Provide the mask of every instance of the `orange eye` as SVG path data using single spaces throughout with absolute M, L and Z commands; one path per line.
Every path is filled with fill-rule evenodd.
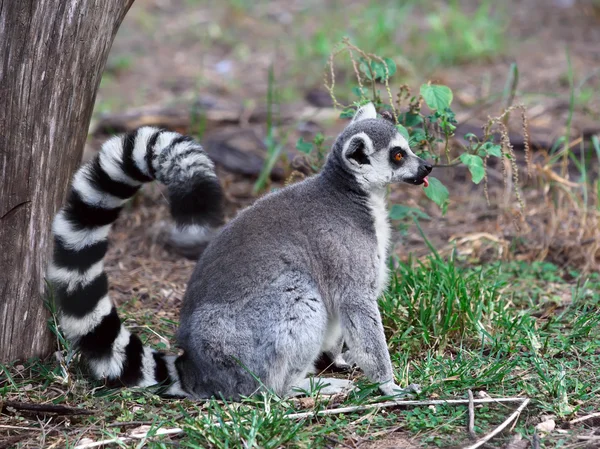
M 400 152 L 396 152 L 398 153 L 395 153 L 393 157 L 395 161 L 399 162 L 401 161 L 403 157 L 401 153 Z

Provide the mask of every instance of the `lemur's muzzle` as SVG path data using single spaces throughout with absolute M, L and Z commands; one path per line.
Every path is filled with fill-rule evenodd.
M 417 174 L 414 178 L 406 180 L 408 182 L 415 185 L 419 185 L 424 184 L 425 187 L 428 187 L 429 183 L 427 176 L 432 172 L 433 166 L 424 160 L 418 157 L 419 165 L 417 170 Z

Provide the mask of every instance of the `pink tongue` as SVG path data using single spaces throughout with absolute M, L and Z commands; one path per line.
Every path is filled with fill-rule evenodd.
M 425 187 L 428 187 L 429 186 L 429 182 L 426 176 L 423 180 L 423 183 Z

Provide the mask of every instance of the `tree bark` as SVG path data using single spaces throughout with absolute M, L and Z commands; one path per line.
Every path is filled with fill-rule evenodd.
M 133 0 L 0 0 L 0 136 L 0 362 L 48 355 L 52 348 L 52 339 L 47 326 L 48 315 L 42 302 L 45 290 L 44 275 L 52 243 L 50 232 L 52 218 L 64 200 L 70 179 L 81 158 L 97 90 L 112 41 Z

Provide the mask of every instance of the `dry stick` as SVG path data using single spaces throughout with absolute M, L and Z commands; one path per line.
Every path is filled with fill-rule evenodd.
M 359 406 L 354 406 L 323 410 L 316 412 L 305 412 L 286 415 L 287 419 L 301 419 L 305 418 L 329 415 L 349 413 L 357 411 L 361 411 L 394 407 L 417 406 L 464 404 L 469 404 L 469 400 L 459 399 L 454 400 L 439 400 L 417 401 L 412 400 L 404 401 L 389 401 L 380 403 L 370 404 Z M 529 401 L 529 398 L 517 397 L 512 397 L 508 398 L 496 398 L 476 399 L 472 402 L 477 404 L 484 403 L 520 402 Z
M 468 432 L 470 437 L 474 440 L 478 439 L 477 438 L 474 428 L 475 419 L 474 400 L 472 391 L 469 388 L 468 393 L 469 402 L 468 411 L 469 415 L 468 420 Z
M 150 431 L 138 434 L 133 434 L 127 437 L 120 437 L 103 440 L 95 442 L 85 443 L 77 446 L 73 449 L 88 449 L 102 446 L 113 443 L 124 443 L 138 439 L 142 439 L 147 437 Z M 174 428 L 170 429 L 158 429 L 152 436 L 173 435 L 183 433 L 183 429 L 179 428 Z
M 535 432 L 532 439 L 532 449 L 540 449 L 540 445 L 540 443 L 541 445 L 539 433 Z
M 116 422 L 108 424 L 107 423 L 107 427 L 128 427 L 135 426 L 150 425 L 154 422 L 150 421 L 131 421 L 127 422 Z
M 49 404 L 43 404 L 27 403 L 11 401 L 0 402 L 0 409 L 4 410 L 7 407 L 12 408 L 19 411 L 37 413 L 51 413 L 61 415 L 92 415 L 96 413 L 90 410 L 66 406 Z
M 469 404 L 469 400 L 431 400 L 427 401 L 390 401 L 360 406 L 342 407 L 342 408 L 322 410 L 317 412 L 308 412 L 285 415 L 286 419 L 301 419 L 326 415 L 350 413 L 357 411 L 372 410 L 395 407 L 408 406 L 422 406 L 437 405 L 460 404 Z M 147 437 L 150 431 L 142 433 L 134 434 L 127 437 L 120 437 L 78 445 L 73 449 L 89 449 L 112 443 L 127 442 L 136 439 L 141 439 Z M 474 403 L 493 403 L 516 402 L 522 402 L 526 405 L 529 401 L 529 398 L 517 397 L 511 397 L 507 398 L 494 398 L 478 399 L 471 401 Z M 172 435 L 183 433 L 183 429 L 179 428 L 171 429 L 158 429 L 153 436 Z M 521 405 L 518 410 L 519 412 L 525 406 Z M 213 425 L 219 425 L 217 422 Z
M 598 417 L 600 417 L 600 412 L 597 412 L 590 414 L 573 420 L 568 422 L 570 425 L 586 421 L 587 420 Z
M 600 435 L 596 436 L 577 436 L 577 439 L 587 441 L 600 441 Z
M 0 425 L 0 429 L 15 430 L 19 430 L 34 431 L 39 432 L 40 430 L 39 428 L 33 427 L 14 426 L 10 425 Z
M 516 411 L 511 414 L 508 418 L 493 431 L 484 437 L 479 440 L 474 444 L 462 449 L 475 449 L 480 447 L 490 440 L 495 436 L 501 432 L 513 421 L 518 418 L 520 414 L 530 401 L 528 397 L 522 403 Z

